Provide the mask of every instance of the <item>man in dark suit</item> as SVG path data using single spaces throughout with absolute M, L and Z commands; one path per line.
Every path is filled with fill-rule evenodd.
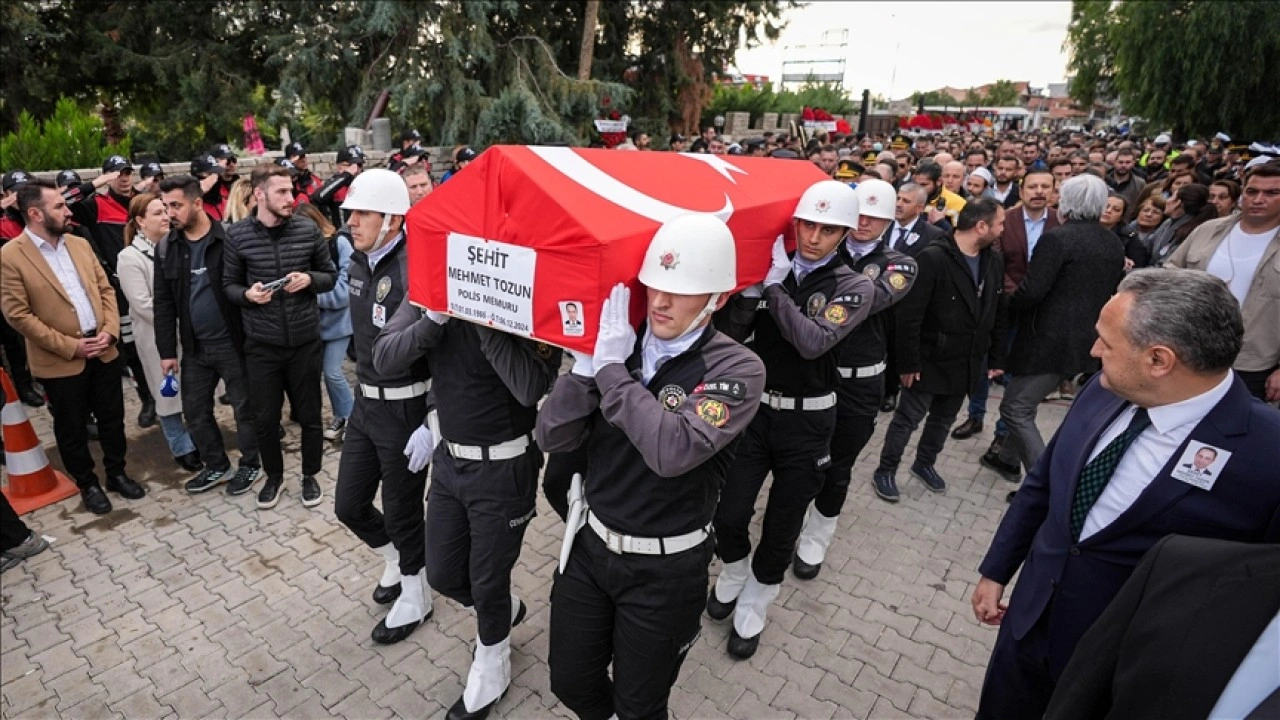
M 1003 231 L 994 248 L 1002 254 L 1004 265 L 1004 292 L 1010 296 L 1025 278 L 1030 258 L 1037 248 L 1042 235 L 1061 224 L 1058 215 L 1049 209 L 1049 202 L 1054 186 L 1052 175 L 1046 170 L 1028 172 L 1023 180 L 1021 191 L 1022 205 L 1008 212 Z M 979 434 L 983 428 L 989 389 L 989 382 L 984 378 L 979 380 L 970 396 L 968 419 L 954 430 L 952 436 L 958 439 L 964 439 Z M 1002 444 L 1007 430 L 1001 422 L 996 427 L 996 443 Z M 1016 313 L 1011 313 L 1011 322 L 1016 322 Z M 992 447 L 998 452 L 999 444 Z
M 978 718 L 1040 718 L 1077 643 L 1112 600 L 1147 550 L 1171 533 L 1255 543 L 1280 543 L 1280 486 L 1275 481 L 1275 468 L 1280 466 L 1280 411 L 1254 400 L 1230 368 L 1242 344 L 1243 320 L 1226 284 L 1207 274 L 1148 268 L 1130 273 L 1100 314 L 1093 354 L 1101 360 L 1101 373 L 1082 390 L 1054 438 L 1028 474 L 999 527 L 983 562 L 972 602 L 977 620 L 1000 627 L 979 703 Z M 1216 481 L 1191 483 L 1174 474 L 1188 447 L 1213 446 L 1223 461 Z M 1005 586 L 1021 568 L 1017 586 L 1007 607 L 1001 602 Z
M 926 248 L 917 258 L 918 272 L 915 286 L 895 308 L 898 369 L 903 387 L 902 396 L 888 430 L 873 481 L 877 495 L 888 502 L 898 502 L 899 494 L 894 475 L 911 434 L 928 415 L 910 471 L 932 492 L 943 493 L 946 485 L 933 466 L 946 440 L 947 431 L 979 373 L 984 355 L 991 352 L 993 368 L 1003 368 L 1004 309 L 1002 299 L 1002 265 L 999 254 L 990 249 L 1004 222 L 1005 210 L 992 198 L 978 198 L 959 212 L 954 239 L 947 237 Z
M 928 197 L 926 189 L 914 183 L 906 183 L 898 190 L 895 211 L 895 220 L 886 228 L 882 237 L 886 247 L 909 256 L 915 259 L 927 247 L 947 235 L 944 231 L 929 222 L 923 213 Z M 881 411 L 891 412 L 895 409 L 900 385 L 897 373 L 893 315 L 889 314 L 885 318 L 887 349 L 885 383 L 885 392 L 881 404 Z
M 1107 609 L 1080 642 L 1050 702 L 1045 720 L 1088 718 L 1169 720 L 1238 717 L 1254 720 L 1280 717 L 1280 680 L 1273 657 L 1280 633 L 1280 546 L 1229 542 L 1172 535 L 1160 541 L 1145 557 Z
M 1029 469 L 1045 448 L 1035 421 L 1039 404 L 1066 378 L 1096 371 L 1098 362 L 1089 353 L 1097 337 L 1094 325 L 1103 306 L 1111 298 L 1124 274 L 1124 247 L 1117 237 L 1098 222 L 1108 198 L 1108 188 L 1101 178 L 1086 173 L 1068 180 L 1061 189 L 1058 216 L 1067 223 L 1045 232 L 1035 245 L 1036 251 L 1025 276 L 1008 300 L 1016 329 L 1007 364 L 1009 377 L 999 413 L 1009 432 L 999 451 L 989 451 L 980 462 L 1013 482 L 1020 480 L 1022 467 Z M 1043 176 L 1032 175 L 1032 185 Z

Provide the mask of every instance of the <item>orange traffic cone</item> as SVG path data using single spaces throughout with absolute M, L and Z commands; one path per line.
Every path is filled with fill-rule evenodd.
M 79 489 L 64 474 L 53 469 L 7 373 L 0 368 L 0 380 L 4 393 L 4 405 L 0 413 L 8 482 L 0 489 L 18 514 L 22 515 L 77 494 Z

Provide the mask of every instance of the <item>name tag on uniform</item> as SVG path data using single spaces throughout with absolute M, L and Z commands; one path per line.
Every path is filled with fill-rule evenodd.
M 386 313 L 386 306 L 380 303 L 375 303 L 372 308 L 372 322 L 376 327 L 381 328 L 385 326 L 387 320 Z
M 1192 439 L 1170 473 L 1174 479 L 1184 482 L 1202 490 L 1211 490 L 1232 453 L 1228 451 Z

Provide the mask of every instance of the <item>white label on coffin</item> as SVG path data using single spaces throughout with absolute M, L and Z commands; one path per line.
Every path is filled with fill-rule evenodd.
M 447 297 L 450 314 L 481 324 L 490 324 L 519 335 L 531 336 L 533 331 L 533 291 L 537 254 L 534 249 L 451 232 L 447 239 Z

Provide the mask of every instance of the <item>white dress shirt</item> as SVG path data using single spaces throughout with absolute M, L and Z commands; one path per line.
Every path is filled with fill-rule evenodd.
M 1147 409 L 1152 423 L 1133 441 L 1116 467 L 1109 482 L 1089 512 L 1080 535 L 1080 540 L 1086 539 L 1109 525 L 1131 506 L 1157 476 L 1200 421 L 1224 398 L 1233 383 L 1234 373 L 1229 370 L 1223 380 L 1209 391 L 1183 401 Z M 1131 404 L 1102 433 L 1089 456 L 1090 461 L 1127 428 L 1137 409 Z
M 97 333 L 98 321 L 91 302 L 71 256 L 67 248 L 65 238 L 60 238 L 55 246 L 28 229 L 27 233 L 36 245 L 42 256 L 52 270 L 72 302 L 84 337 L 94 337 Z
M 1254 710 L 1273 692 L 1280 686 L 1280 614 L 1277 614 L 1263 631 L 1224 689 L 1209 716 L 1209 720 L 1231 720 L 1248 716 Z
M 1027 256 L 1029 261 L 1032 258 L 1035 248 L 1039 241 L 1041 236 L 1046 228 L 1049 209 L 1043 211 L 1040 219 L 1032 219 L 1028 213 L 1024 210 L 1024 225 L 1027 241 Z

